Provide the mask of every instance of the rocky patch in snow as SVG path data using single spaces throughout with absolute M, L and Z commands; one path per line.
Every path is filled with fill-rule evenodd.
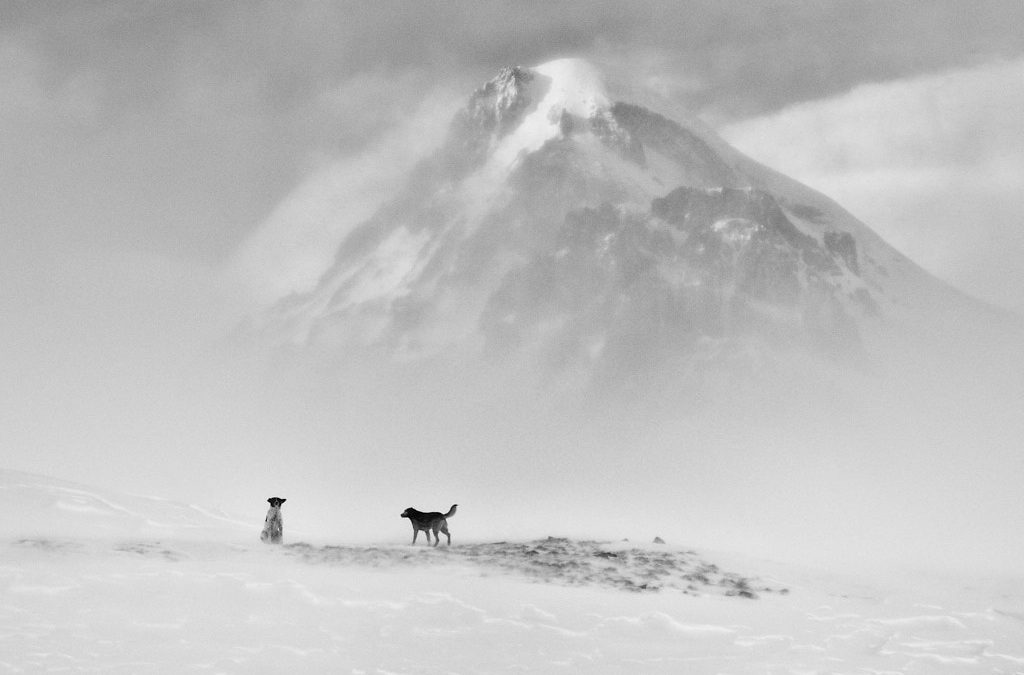
M 756 579 L 725 571 L 701 558 L 693 551 L 640 548 L 626 542 L 614 543 L 549 537 L 535 541 L 482 543 L 435 548 L 340 546 L 318 546 L 302 543 L 287 545 L 285 551 L 311 563 L 376 567 L 429 566 L 468 564 L 486 573 L 495 571 L 523 577 L 539 582 L 575 586 L 597 586 L 636 592 L 648 592 L 672 589 L 691 595 L 716 594 L 755 599 L 761 593 L 788 593 L 788 589 L 768 587 Z

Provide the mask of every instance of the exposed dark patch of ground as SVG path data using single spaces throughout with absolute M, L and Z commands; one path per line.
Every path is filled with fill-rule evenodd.
M 13 542 L 15 546 L 22 548 L 31 549 L 48 552 L 58 552 L 75 550 L 81 547 L 80 543 L 64 540 L 58 540 L 46 538 L 22 538 Z
M 182 553 L 171 549 L 163 545 L 159 542 L 151 541 L 136 541 L 134 542 L 128 542 L 115 546 L 114 550 L 122 552 L 133 553 L 148 557 L 160 557 L 166 560 L 173 561 L 183 560 L 187 557 Z
M 600 586 L 635 592 L 648 592 L 673 589 L 689 594 L 718 594 L 756 599 L 759 593 L 771 592 L 788 593 L 787 589 L 769 588 L 752 578 L 721 570 L 718 566 L 701 560 L 694 551 L 665 550 L 631 547 L 627 544 L 550 537 L 536 541 L 484 543 L 432 548 L 353 546 L 317 546 L 301 543 L 286 545 L 284 551 L 312 563 L 382 567 L 464 564 L 525 577 L 539 582 L 585 586 Z

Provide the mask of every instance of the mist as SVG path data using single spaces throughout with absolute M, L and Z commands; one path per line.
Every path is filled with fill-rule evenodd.
M 501 540 L 552 535 L 649 541 L 656 536 L 680 545 L 726 549 L 833 565 L 884 561 L 945 567 L 1010 568 L 1024 553 L 1016 525 L 1024 515 L 1018 492 L 1024 468 L 1018 446 L 1024 434 L 1024 366 L 1019 351 L 1019 328 L 999 314 L 950 316 L 945 334 L 919 336 L 892 355 L 862 368 L 834 363 L 825 379 L 786 366 L 735 387 L 684 393 L 652 387 L 643 399 L 560 384 L 535 371 L 517 370 L 467 356 L 404 365 L 375 354 L 265 352 L 230 341 L 228 313 L 201 323 L 183 314 L 203 293 L 141 307 L 125 300 L 122 321 L 81 322 L 73 334 L 53 325 L 49 332 L 64 345 L 66 359 L 7 379 L 5 441 L 12 467 L 140 494 L 220 508 L 260 525 L 267 496 L 284 496 L 289 536 L 323 542 L 404 542 L 411 533 L 399 514 L 407 505 L 430 511 L 461 505 L 451 524 L 454 542 Z M 26 363 L 39 363 L 43 345 L 20 344 Z M 110 349 L 118 360 L 95 356 Z M 158 335 L 179 321 L 177 332 Z
M 1012 569 L 1023 552 L 1015 528 L 1023 514 L 1019 499 L 1022 378 L 1012 332 L 1002 341 L 972 325 L 954 340 L 923 342 L 868 370 L 837 364 L 825 380 L 789 367 L 729 389 L 684 395 L 656 391 L 647 399 L 557 386 L 536 372 L 516 371 L 469 357 L 403 365 L 379 358 L 300 353 L 224 358 L 209 355 L 181 380 L 183 388 L 156 417 L 176 419 L 175 430 L 146 448 L 146 469 L 132 468 L 128 491 L 160 494 L 251 516 L 256 533 L 266 496 L 285 496 L 289 539 L 329 543 L 405 542 L 412 533 L 399 515 L 406 506 L 443 511 L 456 502 L 460 510 L 450 524 L 455 543 L 555 536 L 648 542 L 657 536 L 677 545 L 734 551 L 843 568 L 881 564 L 947 569 Z M 103 467 L 90 478 L 109 481 L 112 467 Z
M 1019 189 L 996 180 L 975 190 L 995 167 L 1017 166 L 1000 139 L 1019 138 L 1012 115 L 957 115 L 955 130 L 937 121 L 913 148 L 952 138 L 937 185 L 906 176 L 914 198 L 890 194 L 874 160 L 890 161 L 891 147 L 853 167 L 844 143 L 861 144 L 873 130 L 851 127 L 850 114 L 868 99 L 887 116 L 932 109 L 929 92 L 946 80 L 979 82 L 970 94 L 979 100 L 1015 73 L 1022 47 L 1012 19 L 1019 3 L 986 3 L 965 25 L 955 2 L 943 4 L 924 32 L 916 9 L 847 11 L 850 33 L 824 46 L 819 27 L 837 25 L 836 10 L 800 10 L 787 3 L 721 11 L 702 3 L 699 22 L 682 10 L 663 26 L 607 5 L 569 31 L 570 10 L 550 9 L 505 29 L 508 7 L 488 4 L 434 38 L 409 23 L 457 20 L 414 12 L 398 20 L 349 6 L 247 14 L 231 6 L 143 12 L 115 3 L 95 11 L 17 6 L 0 54 L 0 146 L 8 157 L 0 191 L 0 447 L 10 468 L 223 509 L 251 521 L 256 538 L 269 496 L 284 497 L 289 538 L 323 542 L 404 542 L 412 537 L 402 509 L 443 510 L 458 502 L 452 542 L 563 536 L 667 542 L 833 565 L 886 564 L 1009 569 L 1024 556 L 1021 440 L 1024 436 L 1024 360 L 1019 351 L 1021 292 L 1019 237 L 1003 237 L 1019 212 Z M 411 363 L 371 349 L 259 345 L 246 328 L 276 301 L 315 288 L 347 235 L 394 197 L 417 162 L 437 148 L 454 109 L 501 65 L 536 62 L 576 52 L 617 67 L 647 101 L 699 113 L 779 170 L 796 136 L 802 140 L 794 175 L 819 188 L 846 187 L 840 201 L 856 214 L 900 216 L 869 225 L 936 276 L 983 300 L 941 308 L 942 331 L 874 336 L 868 360 L 814 362 L 788 353 L 758 375 L 728 371 L 709 381 L 666 384 L 665 373 L 623 371 L 608 387 L 596 388 L 530 368 L 451 351 Z M 967 214 L 946 205 L 960 178 L 978 169 Z M 990 145 L 962 147 L 994 118 L 1000 126 Z M 864 54 L 864 38 L 906 50 Z M 873 178 L 853 186 L 836 166 Z M 893 91 L 913 94 L 902 109 L 893 108 Z M 807 148 L 821 143 L 826 172 Z M 795 66 L 813 53 L 821 69 Z M 776 17 L 769 34 L 759 32 L 767 15 Z M 803 133 L 809 120 L 829 133 Z

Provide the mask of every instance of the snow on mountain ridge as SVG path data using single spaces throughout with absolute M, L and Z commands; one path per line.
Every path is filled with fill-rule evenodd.
M 572 117 L 591 119 L 609 108 L 610 102 L 600 73 L 589 63 L 581 59 L 559 59 L 530 69 L 543 83 L 545 90 L 536 107 L 503 142 L 494 152 L 494 160 L 500 165 L 507 167 L 523 153 L 536 152 L 544 143 L 565 133 Z
M 531 69 L 551 79 L 548 97 L 544 100 L 553 107 L 558 106 L 570 114 L 588 118 L 599 110 L 610 107 L 610 100 L 603 75 L 591 62 L 578 58 L 565 58 L 546 62 Z

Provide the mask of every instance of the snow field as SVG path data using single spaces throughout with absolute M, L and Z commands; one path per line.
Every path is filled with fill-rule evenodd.
M 640 593 L 594 585 L 574 586 L 517 576 L 514 570 L 487 567 L 453 556 L 451 565 L 427 558 L 444 553 L 402 546 L 386 549 L 403 564 L 370 566 L 336 561 L 313 562 L 289 548 L 195 541 L 183 542 L 21 539 L 0 543 L 0 672 L 92 671 L 136 673 L 191 672 L 238 673 L 490 673 L 513 672 L 562 673 L 1024 673 L 1024 588 L 1019 581 L 986 588 L 905 589 L 885 592 L 886 580 L 852 583 L 783 566 L 776 569 L 795 583 L 790 594 L 768 593 L 755 600 L 712 593 L 689 595 L 677 589 Z

